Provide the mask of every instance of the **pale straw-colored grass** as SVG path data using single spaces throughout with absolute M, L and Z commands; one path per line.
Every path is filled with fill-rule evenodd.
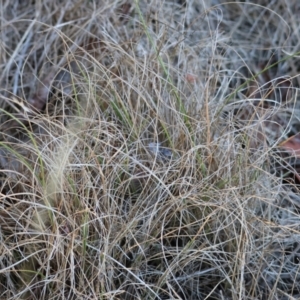
M 300 9 L 298 1 L 260 1 L 259 5 L 247 2 L 201 1 L 19 1 L 6 1 L 1 3 L 0 30 L 0 118 L 1 124 L 0 159 L 1 169 L 0 224 L 0 299 L 144 299 L 298 299 L 300 294 L 300 216 L 300 200 L 297 186 L 287 175 L 290 162 L 277 148 L 277 144 L 299 131 L 298 72 Z M 290 167 L 298 168 L 296 160 Z

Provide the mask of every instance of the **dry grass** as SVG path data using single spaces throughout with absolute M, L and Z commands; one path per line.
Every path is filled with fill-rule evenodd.
M 260 5 L 248 3 L 213 1 L 82 1 L 5 1 L 1 1 L 0 59 L 0 119 L 1 129 L 0 152 L 1 176 L 0 229 L 0 299 L 270 299 L 300 299 L 300 198 L 297 184 L 286 177 L 288 161 L 280 156 L 275 145 L 299 131 L 298 71 L 300 10 L 300 1 L 260 1 Z

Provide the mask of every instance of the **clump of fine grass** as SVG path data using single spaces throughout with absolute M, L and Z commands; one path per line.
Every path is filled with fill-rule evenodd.
M 276 144 L 299 130 L 297 115 L 298 109 L 296 48 L 297 0 L 280 5 L 266 0 L 260 5 L 235 2 L 225 4 L 216 0 L 211 6 L 194 2 L 176 1 L 150 2 L 145 1 L 125 2 L 103 0 L 99 3 L 93 1 L 25 3 L 12 6 L 6 1 L 1 19 L 1 131 L 0 154 L 1 174 L 0 251 L 0 298 L 11 299 L 285 299 L 299 296 L 299 200 L 297 184 L 285 175 L 287 161 L 276 153 Z

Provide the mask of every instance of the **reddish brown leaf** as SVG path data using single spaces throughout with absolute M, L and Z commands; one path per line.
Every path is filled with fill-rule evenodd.
M 279 144 L 279 147 L 284 149 L 298 158 L 300 158 L 300 133 L 297 134 L 289 138 L 283 142 Z
M 190 83 L 195 83 L 197 80 L 198 79 L 197 76 L 190 73 L 187 73 L 186 76 L 186 81 Z

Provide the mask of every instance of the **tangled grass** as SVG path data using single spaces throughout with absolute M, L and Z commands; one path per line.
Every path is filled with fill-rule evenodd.
M 299 131 L 298 71 L 300 11 L 300 1 L 260 1 L 260 5 L 244 1 L 144 1 L 83 1 L 14 1 L 2 0 L 0 40 L 0 102 L 0 163 L 1 167 L 0 234 L 0 299 L 142 299 L 300 299 L 300 200 L 298 184 L 294 178 L 298 160 L 283 154 L 277 145 Z

